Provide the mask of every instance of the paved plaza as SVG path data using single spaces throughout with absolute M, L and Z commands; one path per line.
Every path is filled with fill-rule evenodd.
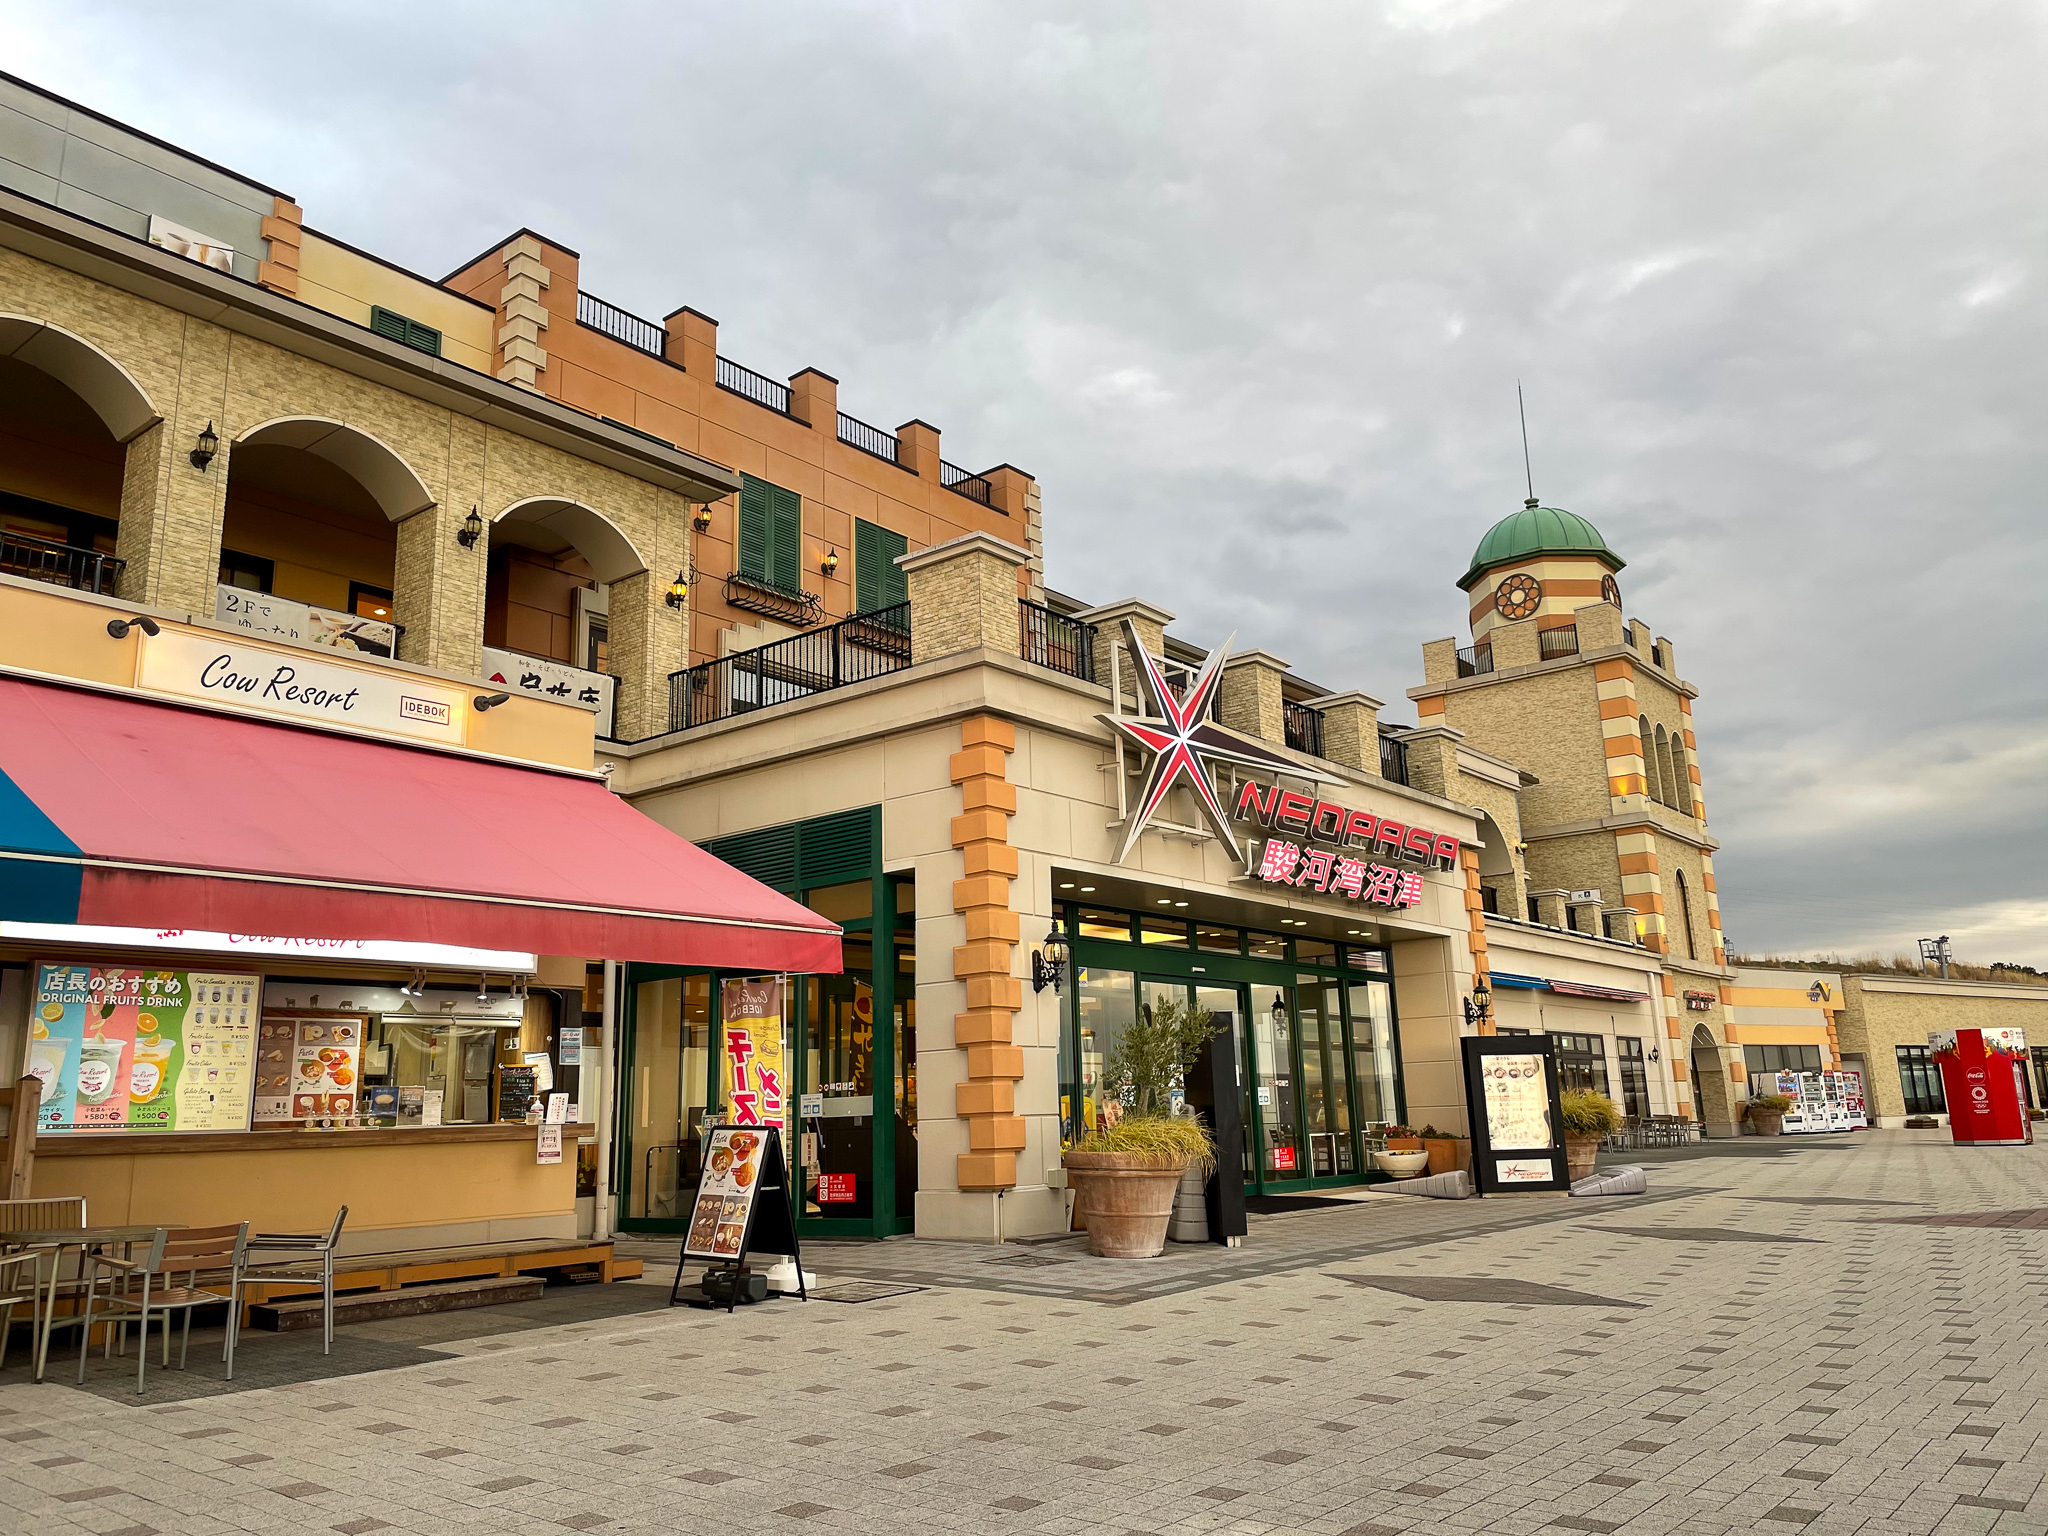
M 1075 1243 L 818 1245 L 806 1255 L 828 1285 L 878 1300 L 771 1304 L 728 1315 L 666 1309 L 669 1266 L 627 1286 L 559 1288 L 527 1305 L 350 1327 L 322 1363 L 316 1335 L 251 1335 L 233 1385 L 194 1338 L 192 1371 L 155 1374 L 140 1400 L 121 1361 L 94 1361 L 86 1388 L 25 1382 L 18 1349 L 0 1380 L 0 1531 L 44 1533 L 695 1532 L 1340 1533 L 2031 1533 L 2048 1531 L 2041 1352 L 2048 1337 L 2048 1148 L 1956 1150 L 1941 1132 L 1871 1132 L 1654 1162 L 1646 1197 L 1432 1202 L 1384 1195 L 1254 1220 L 1245 1249 L 1174 1249 L 1158 1262 L 1091 1261 Z

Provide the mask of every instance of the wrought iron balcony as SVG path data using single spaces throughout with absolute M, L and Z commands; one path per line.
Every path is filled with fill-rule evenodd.
M 685 730 L 903 670 L 910 665 L 910 615 L 908 602 L 852 616 L 837 623 L 672 673 L 669 678 L 669 730 Z
M 1576 624 L 1541 630 L 1538 635 L 1540 658 L 1545 661 L 1574 656 L 1581 652 Z
M 1094 650 L 1097 627 L 1028 600 L 1019 600 L 1022 659 L 1056 672 L 1090 682 L 1095 680 Z
M 1494 670 L 1492 649 L 1490 643 L 1456 650 L 1457 676 L 1461 678 L 1489 674 Z
M 940 463 L 940 478 L 941 486 L 987 506 L 992 505 L 992 484 L 985 478 L 971 473 L 942 459 Z
M 1319 757 L 1323 756 L 1323 714 L 1305 704 L 1283 700 L 1283 712 L 1285 743 L 1289 748 Z
M 65 544 L 15 532 L 0 532 L 0 573 L 104 595 L 114 595 L 125 560 L 87 548 Z
M 781 622 L 808 626 L 816 624 L 822 615 L 822 598 L 806 590 L 785 588 L 769 581 L 733 570 L 723 579 L 722 597 L 729 606 L 773 618 Z
M 658 358 L 665 356 L 666 331 L 663 327 L 585 292 L 578 291 L 577 322 L 624 344 Z
M 842 442 L 893 464 L 901 465 L 899 437 L 841 412 L 837 415 L 837 437 Z
M 715 384 L 782 415 L 790 414 L 790 391 L 787 385 L 740 365 L 721 355 L 716 359 Z
M 1409 785 L 1408 757 L 1405 740 L 1382 735 L 1379 740 L 1381 776 L 1388 781 L 1405 785 Z

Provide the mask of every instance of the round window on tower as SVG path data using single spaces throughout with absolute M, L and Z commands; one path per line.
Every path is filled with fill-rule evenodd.
M 1614 606 L 1618 609 L 1623 605 L 1618 583 L 1612 574 L 1602 576 L 1601 595 L 1603 601 Z
M 1496 589 L 1494 603 L 1497 612 L 1505 619 L 1512 621 L 1524 619 L 1535 613 L 1543 596 L 1541 586 L 1533 577 L 1519 573 L 1505 578 Z

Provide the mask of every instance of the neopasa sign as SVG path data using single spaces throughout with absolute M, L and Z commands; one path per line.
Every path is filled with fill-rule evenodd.
M 1458 866 L 1460 839 L 1277 787 L 1247 781 L 1239 790 L 1232 812 L 1236 819 L 1335 846 L 1317 849 L 1277 835 L 1266 838 L 1249 872 L 1258 880 L 1399 909 L 1418 905 L 1424 890 L 1422 874 L 1353 856 L 1352 850 L 1448 870 Z

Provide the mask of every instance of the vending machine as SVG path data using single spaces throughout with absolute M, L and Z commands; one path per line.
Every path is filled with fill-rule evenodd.
M 1940 1067 L 1955 1145 L 2026 1145 L 2034 1141 L 2024 1078 L 2028 1053 L 2023 1031 L 2017 1028 L 1930 1031 L 1928 1038 L 1931 1053 Z

